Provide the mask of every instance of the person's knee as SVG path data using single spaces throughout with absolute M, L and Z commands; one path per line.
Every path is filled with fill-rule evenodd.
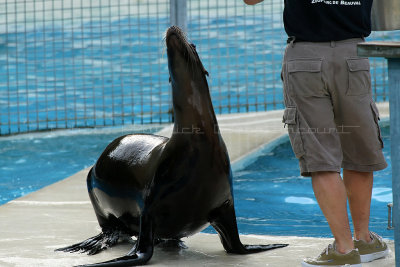
M 353 176 L 365 177 L 368 178 L 373 177 L 373 173 L 372 171 L 368 172 L 358 171 L 354 170 L 350 170 L 344 169 L 343 172 L 345 177 L 348 176 L 350 177 Z
M 312 172 L 311 175 L 312 184 L 314 191 L 323 189 L 336 191 L 343 186 L 343 182 L 338 172 L 330 171 L 319 171 L 317 172 Z
M 315 172 L 312 172 L 311 175 L 312 179 L 321 179 L 338 178 L 340 174 L 334 171 L 319 171 Z

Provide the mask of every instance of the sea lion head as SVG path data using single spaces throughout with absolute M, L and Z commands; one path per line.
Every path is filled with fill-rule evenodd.
M 191 87 L 191 83 L 201 80 L 206 81 L 205 75 L 209 75 L 205 69 L 198 55 L 194 44 L 189 43 L 183 31 L 178 26 L 171 26 L 166 33 L 166 41 L 168 60 L 168 65 L 170 76 L 170 80 L 173 88 L 178 87 Z

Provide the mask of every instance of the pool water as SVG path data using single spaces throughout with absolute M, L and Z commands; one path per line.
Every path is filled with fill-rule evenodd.
M 234 174 L 234 182 L 235 204 L 239 230 L 242 234 L 259 234 L 322 237 L 330 237 L 331 235 L 328 225 L 317 203 L 312 190 L 311 179 L 299 175 L 298 161 L 293 154 L 288 137 L 286 141 L 272 149 L 267 148 L 258 152 L 257 158 L 249 165 L 242 169 L 236 170 Z M 383 152 L 389 166 L 384 170 L 375 173 L 374 185 L 372 199 L 370 225 L 371 229 L 386 238 L 394 239 L 394 232 L 387 229 L 388 203 L 392 202 L 392 190 L 389 130 L 390 126 L 382 127 L 384 146 Z
M 103 130 L 75 130 L 57 131 L 44 133 L 30 134 L 4 138 L 0 139 L 0 205 L 5 203 L 11 200 L 32 192 L 70 176 L 75 173 L 94 164 L 102 152 L 109 143 L 116 138 L 122 135 L 135 132 L 146 133 L 153 133 L 161 128 L 154 125 L 152 126 L 137 126 L 133 129 L 126 128 L 119 128 Z
M 327 223 L 317 204 L 313 194 L 310 178 L 303 178 L 299 176 L 298 162 L 292 153 L 288 137 L 274 147 L 269 146 L 257 152 L 257 157 L 253 158 L 249 157 L 250 163 L 241 168 L 234 168 L 234 191 L 236 212 L 240 234 L 256 234 L 329 237 L 330 233 Z M 156 132 L 159 128 L 143 128 L 134 130 L 121 128 L 108 131 L 92 130 L 77 130 L 25 135 L 0 139 L 0 205 L 4 203 L 58 181 L 93 164 L 110 141 L 121 135 L 131 132 Z M 384 145 L 384 154 L 390 167 L 375 174 L 371 214 L 371 230 L 375 231 L 387 238 L 393 239 L 393 231 L 386 230 L 387 222 L 387 203 L 392 202 L 392 197 L 389 126 L 384 126 L 382 130 Z M 205 232 L 215 232 L 210 226 Z
M 0 31 L 0 135 L 22 132 L 50 129 L 137 124 L 171 121 L 171 91 L 168 81 L 168 68 L 162 38 L 163 32 L 169 25 L 169 16 L 165 16 L 134 19 L 127 17 L 99 20 L 75 21 L 78 25 L 51 24 L 33 24 L 23 31 L 5 33 Z M 281 25 L 281 16 L 258 16 L 249 18 L 245 16 L 233 16 L 225 18 L 212 17 L 210 26 L 203 25 L 209 20 L 202 16 L 191 18 L 188 26 L 190 40 L 197 45 L 197 49 L 206 69 L 210 74 L 210 91 L 216 113 L 228 113 L 278 109 L 283 108 L 282 84 L 279 82 L 282 57 L 286 36 Z M 387 101 L 387 83 L 385 59 L 373 59 L 371 72 L 376 90 L 374 94 L 377 101 Z M 399 39 L 400 31 L 394 31 L 377 38 L 373 34 L 368 40 L 384 39 L 388 41 Z M 266 28 L 262 21 L 269 21 L 278 27 Z M 157 27 L 146 27 L 142 25 L 154 25 Z M 90 18 L 90 13 L 84 16 Z M 88 9 L 84 12 L 92 12 Z

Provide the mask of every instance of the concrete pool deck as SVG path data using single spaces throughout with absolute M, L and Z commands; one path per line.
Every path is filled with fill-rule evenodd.
M 122 244 L 93 256 L 55 252 L 54 249 L 81 241 L 99 233 L 99 227 L 87 193 L 85 180 L 88 168 L 70 177 L 40 190 L 0 206 L 0 267 L 23 266 L 33 267 L 37 266 L 62 267 L 99 262 L 122 256 L 130 250 L 132 244 Z M 284 236 L 257 236 L 253 235 L 241 236 L 242 242 L 250 244 L 289 243 L 288 247 L 256 254 L 242 256 L 226 254 L 217 235 L 200 233 L 188 238 L 183 239 L 188 247 L 180 251 L 157 247 L 148 266 L 269 266 L 286 267 L 299 266 L 302 259 L 307 256 L 317 256 L 333 239 Z M 233 163 L 240 161 L 243 157 L 265 144 L 285 135 L 286 131 L 281 122 L 283 110 L 266 112 L 226 115 L 218 116 L 221 132 L 226 143 Z M 393 241 L 388 241 L 391 251 L 388 257 L 371 263 L 363 264 L 364 267 L 378 266 L 383 267 L 395 266 Z M 379 103 L 381 118 L 388 117 L 388 103 Z M 168 126 L 159 133 L 167 136 L 171 133 L 172 127 Z

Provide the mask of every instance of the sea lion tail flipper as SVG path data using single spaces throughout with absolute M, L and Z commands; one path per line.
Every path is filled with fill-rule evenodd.
M 210 223 L 215 229 L 217 231 L 224 248 L 228 253 L 241 254 L 247 254 L 260 252 L 277 248 L 285 247 L 289 244 L 281 244 L 259 245 L 243 245 L 240 240 L 237 226 L 236 217 L 233 204 L 233 201 L 226 201 L 222 206 L 216 209 L 211 213 L 210 218 Z
M 153 254 L 154 246 L 153 224 L 150 219 L 146 216 L 142 215 L 140 222 L 140 230 L 139 234 L 138 239 L 134 247 L 129 251 L 127 255 L 109 261 L 92 264 L 75 266 L 78 267 L 111 267 L 128 266 L 132 266 L 145 265 L 151 258 Z
M 89 255 L 93 255 L 98 253 L 114 245 L 118 242 L 121 237 L 130 238 L 127 234 L 123 233 L 117 230 L 115 231 L 105 231 L 95 236 L 83 241 L 79 243 L 73 244 L 73 245 L 57 249 L 54 251 L 60 251 L 73 253 L 76 252 L 86 253 Z

